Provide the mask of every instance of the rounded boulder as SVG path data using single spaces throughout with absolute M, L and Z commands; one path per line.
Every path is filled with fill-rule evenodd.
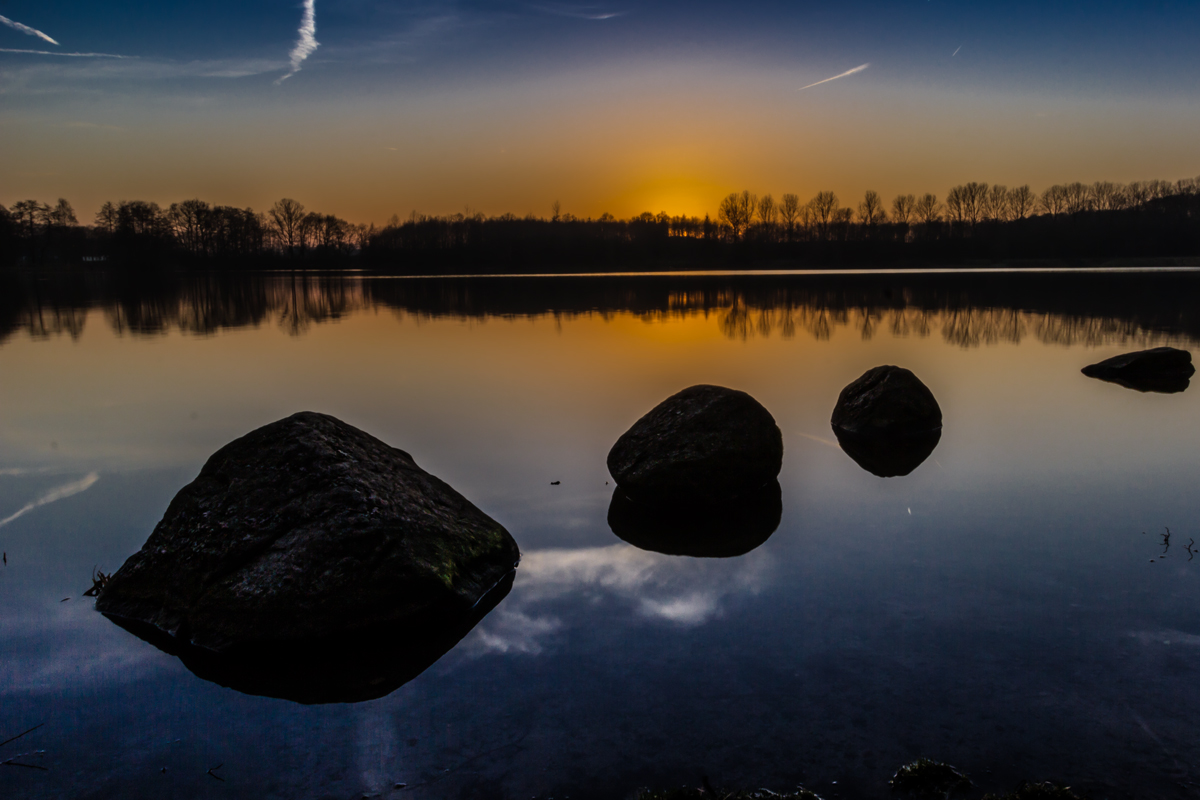
M 616 483 L 632 497 L 661 500 L 730 498 L 752 492 L 776 478 L 781 470 L 783 451 L 782 435 L 771 414 L 748 393 L 719 386 L 697 385 L 683 390 L 660 403 L 619 438 L 608 455 L 607 466 Z

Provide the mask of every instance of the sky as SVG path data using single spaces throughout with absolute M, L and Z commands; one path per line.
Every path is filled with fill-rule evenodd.
M 850 205 L 865 192 L 939 194 L 967 180 L 1042 188 L 1060 182 L 1195 177 L 1200 167 L 1200 2 L 951 2 L 940 0 L 821 2 L 675 0 L 570 2 L 453 0 L 183 0 L 167 3 L 138 0 L 0 0 L 0 203 L 68 198 L 87 223 L 104 200 L 152 200 L 164 205 L 193 197 L 262 211 L 282 196 L 356 222 L 384 222 L 394 214 L 478 212 L 550 215 L 553 202 L 576 216 L 714 213 L 720 198 L 732 191 L 810 196 L 829 189 Z

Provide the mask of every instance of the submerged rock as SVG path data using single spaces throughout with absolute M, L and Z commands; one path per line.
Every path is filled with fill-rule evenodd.
M 886 365 L 873 368 L 845 387 L 840 394 L 830 422 L 835 430 L 863 437 L 927 434 L 942 428 L 942 416 L 940 408 L 932 393 L 911 371 L 897 366 Z
M 1143 392 L 1176 393 L 1186 390 L 1195 371 L 1190 352 L 1170 347 L 1160 347 L 1124 354 L 1084 367 L 1081 371 L 1084 375 L 1114 383 Z
M 420 469 L 409 455 L 331 416 L 304 411 L 256 430 L 216 451 L 196 479 L 178 493 L 141 550 L 130 557 L 101 590 L 95 607 L 123 625 L 168 638 L 180 652 L 208 652 L 231 655 L 279 651 L 316 653 L 333 643 L 387 629 L 393 637 L 447 618 L 462 618 L 511 573 L 520 557 L 517 545 L 505 529 L 440 480 Z
M 608 522 L 611 529 L 619 538 L 640 549 L 671 555 L 720 558 L 744 555 L 765 543 L 779 526 L 782 514 L 782 494 L 779 482 L 773 478 L 766 485 L 751 493 L 716 504 L 709 502 L 691 504 L 676 502 L 661 503 L 633 498 L 620 488 L 614 492 L 608 512 Z
M 618 485 L 632 497 L 660 500 L 715 499 L 733 497 L 752 492 L 778 476 L 782 463 L 783 450 L 782 435 L 771 414 L 751 396 L 738 390 L 698 384 L 669 397 L 640 419 L 616 442 L 607 457 L 607 467 Z
M 930 456 L 940 441 L 941 430 L 937 429 L 926 433 L 866 436 L 853 434 L 834 427 L 835 436 L 843 451 L 863 469 L 879 477 L 895 477 L 909 475 Z

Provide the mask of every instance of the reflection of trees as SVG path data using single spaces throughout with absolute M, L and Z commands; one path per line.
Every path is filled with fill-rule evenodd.
M 938 329 L 946 342 L 967 348 L 1000 342 L 1019 343 L 1029 337 L 1049 344 L 1160 343 L 1200 339 L 1194 276 L 1108 278 L 1093 275 L 1057 279 L 1059 283 L 1032 283 L 1025 276 L 1004 278 L 933 276 L 914 278 L 813 277 L 740 279 L 736 277 L 512 280 L 396 280 L 295 273 L 277 275 L 195 274 L 154 281 L 91 274 L 51 279 L 0 273 L 0 340 L 21 330 L 36 338 L 81 334 L 90 309 L 101 309 L 109 327 L 120 335 L 160 335 L 173 331 L 203 336 L 241 327 L 276 324 L 293 335 L 302 335 L 313 326 L 366 309 L 390 309 L 402 319 L 554 318 L 559 322 L 578 317 L 632 315 L 651 324 L 689 318 L 711 319 L 729 339 L 805 335 L 824 342 L 843 329 L 868 340 L 881 333 L 895 337 L 926 337 Z

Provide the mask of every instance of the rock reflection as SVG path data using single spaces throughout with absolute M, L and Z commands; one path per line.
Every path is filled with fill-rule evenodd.
M 872 437 L 856 436 L 834 426 L 834 432 L 843 451 L 863 469 L 879 477 L 899 477 L 909 475 L 930 456 L 939 443 L 941 435 L 941 429 L 921 434 L 894 436 Z
M 764 544 L 779 526 L 782 514 L 781 486 L 776 479 L 752 494 L 717 504 L 701 503 L 657 503 L 633 499 L 620 488 L 615 489 L 608 512 L 608 523 L 613 532 L 624 541 L 643 550 L 672 555 L 711 558 L 726 558 L 744 555 Z
M 160 630 L 139 622 L 105 614 L 114 623 L 169 654 L 174 655 L 196 676 L 242 693 L 288 700 L 304 704 L 351 703 L 383 698 L 422 673 L 448 652 L 505 598 L 513 586 L 514 572 L 507 576 L 468 610 L 442 609 L 430 614 L 418 623 L 373 630 L 348 632 L 334 637 L 298 642 L 276 642 L 234 649 L 220 654 L 206 649 L 180 643 Z

